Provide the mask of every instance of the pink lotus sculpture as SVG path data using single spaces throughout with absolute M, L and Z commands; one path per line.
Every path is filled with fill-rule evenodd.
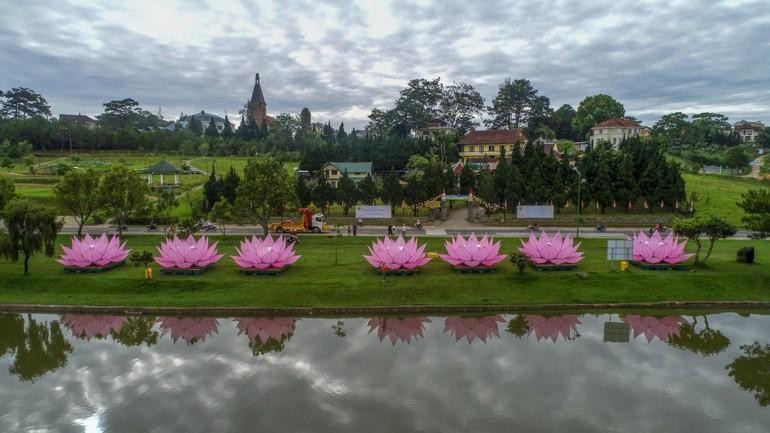
M 492 335 L 499 337 L 498 327 L 500 322 L 506 322 L 500 315 L 495 316 L 475 317 L 464 317 L 460 316 L 448 317 L 445 321 L 445 327 L 444 332 L 450 331 L 454 336 L 456 341 L 465 338 L 469 344 L 475 339 L 479 339 L 485 343 Z
M 633 259 L 636 261 L 641 261 L 652 264 L 664 262 L 670 264 L 678 264 L 690 258 L 693 254 L 685 254 L 684 249 L 686 245 L 686 241 L 679 242 L 679 239 L 671 232 L 664 240 L 657 230 L 650 236 L 640 231 L 638 235 L 634 234 L 633 247 Z
M 582 323 L 577 315 L 550 316 L 532 315 L 525 315 L 529 328 L 528 336 L 534 333 L 537 340 L 545 339 L 549 339 L 555 343 L 561 335 L 566 340 L 573 340 L 577 334 L 577 325 Z
M 154 259 L 162 268 L 169 269 L 196 269 L 205 268 L 212 265 L 222 258 L 224 254 L 217 254 L 217 241 L 210 246 L 206 236 L 202 236 L 197 242 L 191 234 L 190 236 L 183 240 L 176 237 L 164 241 L 158 249 L 160 256 L 156 256 Z
M 634 334 L 634 339 L 640 335 L 644 335 L 648 343 L 657 338 L 666 343 L 671 336 L 679 336 L 682 324 L 688 323 L 682 316 L 669 316 L 661 317 L 633 315 L 624 315 L 622 318 L 623 321 L 629 324 Z
M 583 259 L 583 253 L 577 251 L 581 244 L 575 245 L 570 234 L 564 237 L 558 232 L 550 238 L 544 230 L 538 239 L 532 232 L 526 242 L 522 242 L 522 246 L 518 250 L 527 256 L 532 263 L 542 265 L 546 264 L 561 265 L 565 264 L 570 265 L 576 264 Z
M 236 318 L 235 321 L 239 334 L 246 334 L 251 341 L 259 341 L 264 344 L 271 340 L 278 342 L 282 342 L 291 336 L 294 332 L 297 319 L 291 318 Z
M 455 267 L 490 267 L 495 265 L 504 260 L 506 255 L 499 255 L 500 245 L 500 241 L 496 242 L 485 234 L 480 240 L 472 233 L 467 240 L 459 234 L 450 241 L 445 241 L 445 246 L 447 254 L 439 254 L 441 258 Z
M 167 317 L 159 317 L 160 329 L 162 329 L 164 335 L 169 332 L 174 343 L 181 339 L 188 344 L 193 344 L 199 341 L 204 341 L 207 336 L 217 331 L 219 323 L 217 319 L 213 318 L 189 318 Z
M 425 323 L 429 323 L 432 321 L 425 317 L 417 317 L 395 318 L 392 317 L 388 318 L 371 318 L 368 323 L 370 333 L 376 329 L 378 337 L 381 342 L 387 337 L 394 346 L 398 340 L 408 344 L 414 339 L 415 340 L 419 337 L 423 337 L 423 332 L 425 327 Z
M 389 270 L 396 270 L 400 269 L 413 270 L 426 264 L 431 260 L 426 255 L 425 251 L 426 245 L 417 246 L 417 240 L 413 237 L 409 241 L 405 241 L 401 235 L 395 240 L 388 238 L 378 239 L 369 247 L 370 255 L 364 257 L 371 265 L 378 269 L 385 268 Z
M 98 237 L 94 238 L 87 234 L 82 240 L 75 236 L 72 236 L 71 247 L 62 246 L 63 254 L 58 262 L 69 268 L 82 268 L 95 267 L 102 268 L 123 262 L 131 251 L 125 249 L 125 241 L 122 245 L 118 236 L 109 237 L 103 233 Z
M 118 333 L 129 319 L 125 316 L 93 315 L 69 314 L 64 314 L 61 321 L 72 331 L 73 336 L 89 340 L 93 338 L 103 338 L 109 335 L 113 332 Z
M 295 262 L 301 257 L 295 254 L 293 245 L 287 244 L 283 236 L 280 236 L 274 240 L 269 233 L 264 240 L 252 235 L 251 239 L 246 238 L 240 243 L 240 248 L 236 248 L 238 256 L 231 256 L 235 263 L 241 268 L 245 270 L 253 269 L 258 270 L 266 270 L 270 269 L 279 270 Z

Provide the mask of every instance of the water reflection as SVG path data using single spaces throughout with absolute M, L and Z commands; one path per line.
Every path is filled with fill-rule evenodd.
M 249 346 L 252 350 L 255 357 L 270 352 L 279 352 L 283 350 L 285 342 L 293 335 L 295 328 L 298 319 L 288 318 L 236 318 L 235 321 L 239 334 L 244 334 L 248 336 L 249 340 Z
M 159 431 L 180 431 L 168 413 L 187 417 L 185 431 L 360 431 L 379 418 L 378 431 L 502 431 L 509 427 L 538 431 L 763 431 L 770 418 L 770 346 L 770 316 L 725 314 L 692 316 L 620 314 L 616 322 L 606 322 L 606 315 L 540 314 L 434 317 L 379 317 L 363 319 L 305 319 L 278 317 L 245 317 L 241 318 L 0 314 L 0 361 L 10 374 L 0 374 L 0 431 L 77 431 L 71 420 L 93 417 L 107 431 L 145 431 L 154 423 L 163 426 Z M 605 340 L 606 323 L 624 324 L 626 339 Z M 526 401 L 511 397 L 511 388 L 529 395 Z
M 205 317 L 201 318 L 185 317 L 160 317 L 159 320 L 160 327 L 163 331 L 163 335 L 170 333 L 172 339 L 175 343 L 180 339 L 190 345 L 205 341 L 206 337 L 217 332 L 219 324 L 218 319 Z
M 430 323 L 432 321 L 425 317 L 405 317 L 401 318 L 391 317 L 384 317 L 380 318 L 373 318 L 368 321 L 369 331 L 370 333 L 376 330 L 378 337 L 381 342 L 387 337 L 394 346 L 399 341 L 409 344 L 414 339 L 422 338 L 426 323 Z
M 448 317 L 445 321 L 445 326 L 444 333 L 449 332 L 455 337 L 455 341 L 459 341 L 465 338 L 470 345 L 476 338 L 486 344 L 487 339 L 493 336 L 499 337 L 498 327 L 500 323 L 504 323 L 505 319 L 498 315 L 493 316 L 475 317 L 458 316 Z
M 621 320 L 630 325 L 635 339 L 642 334 L 646 338 L 648 343 L 657 338 L 665 343 L 673 336 L 679 336 L 682 324 L 687 322 L 682 316 L 667 316 L 663 317 L 653 316 L 645 316 L 630 314 L 628 315 L 621 315 Z

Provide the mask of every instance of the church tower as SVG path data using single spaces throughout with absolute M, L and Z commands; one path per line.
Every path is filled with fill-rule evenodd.
M 267 105 L 261 87 L 259 73 L 256 73 L 254 86 L 251 98 L 248 104 L 248 116 L 249 120 L 253 120 L 260 128 L 267 123 L 267 113 L 266 109 Z

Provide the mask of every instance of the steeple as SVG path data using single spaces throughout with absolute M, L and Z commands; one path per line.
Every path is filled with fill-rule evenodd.
M 261 88 L 260 81 L 259 73 L 256 73 L 255 78 L 255 82 L 252 94 L 251 100 L 251 104 L 266 104 L 266 102 Z

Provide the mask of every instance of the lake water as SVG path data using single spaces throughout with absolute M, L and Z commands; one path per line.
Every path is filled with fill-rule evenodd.
M 0 432 L 604 432 L 770 432 L 770 316 L 727 313 L 708 315 L 641 316 L 632 314 L 520 315 L 384 318 L 205 318 L 0 314 Z

